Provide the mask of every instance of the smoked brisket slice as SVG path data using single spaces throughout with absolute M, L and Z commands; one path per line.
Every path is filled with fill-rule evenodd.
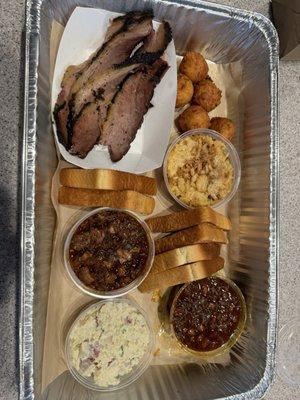
M 70 152 L 75 155 L 84 158 L 98 141 L 101 127 L 106 118 L 108 107 L 118 89 L 118 87 L 128 74 L 133 73 L 144 65 L 139 64 L 134 64 L 131 66 L 113 68 L 102 74 L 100 76 L 94 75 L 92 80 L 82 89 L 83 93 L 78 92 L 79 97 L 77 104 L 69 107 L 77 110 L 77 105 L 79 111 L 72 121 L 69 121 L 71 144 Z
M 88 60 L 77 66 L 72 66 L 68 67 L 64 75 L 61 85 L 62 89 L 58 96 L 54 111 L 54 117 L 57 128 L 58 139 L 69 151 L 71 144 L 72 131 L 68 130 L 69 108 L 69 102 L 73 94 L 81 88 L 94 73 L 103 71 L 111 67 L 115 64 L 119 64 L 129 57 L 136 45 L 147 37 L 153 31 L 152 24 L 151 14 L 147 12 L 143 13 L 140 12 L 134 13 L 124 16 L 124 20 L 122 26 L 118 25 L 119 30 L 115 25 L 110 32 L 110 39 L 103 44 L 97 51 L 90 56 Z
M 69 107 L 68 102 L 72 86 L 81 72 L 85 67 L 88 63 L 88 59 L 85 62 L 79 65 L 75 66 L 69 66 L 66 70 L 62 80 L 61 86 L 61 90 L 58 96 L 55 106 L 53 115 L 56 125 L 58 138 L 61 143 L 68 149 L 68 135 L 67 124 L 69 112 Z
M 113 35 L 109 41 L 104 43 L 94 56 L 91 62 L 84 70 L 78 78 L 72 88 L 72 94 L 77 92 L 83 85 L 85 85 L 92 75 L 96 73 L 100 73 L 112 67 L 113 65 L 121 63 L 128 58 L 138 43 L 144 40 L 153 30 L 151 17 L 147 14 L 138 19 L 131 18 L 129 23 L 125 24 L 122 29 L 118 31 L 115 35 Z
M 108 109 L 111 102 L 123 81 L 131 74 L 144 67 L 144 64 L 129 64 L 122 66 L 116 66 L 103 73 L 94 74 L 86 84 L 75 94 L 70 102 L 69 122 L 70 140 L 72 154 L 76 154 L 80 157 L 85 157 L 96 142 L 94 140 L 99 138 L 102 145 L 101 136 L 102 128 L 106 118 Z M 98 130 L 93 122 L 88 128 L 86 124 L 88 120 L 87 116 L 91 113 L 94 122 L 94 106 L 90 105 L 81 113 L 86 104 L 97 102 L 97 108 L 99 116 L 98 123 Z M 89 130 L 89 135 L 85 137 L 85 129 Z M 83 140 L 84 144 L 80 143 L 80 136 L 84 137 Z M 140 56 L 140 61 L 144 61 L 144 57 Z M 145 56 L 145 62 L 149 57 Z
M 115 162 L 120 160 L 129 150 L 131 143 L 134 139 L 138 130 L 142 124 L 144 116 L 147 112 L 150 106 L 150 102 L 153 96 L 154 90 L 156 86 L 160 81 L 168 68 L 168 64 L 160 58 L 151 66 L 145 66 L 142 70 L 138 71 L 131 75 L 123 82 L 122 86 L 115 96 L 109 108 L 106 121 L 105 121 L 101 135 L 102 142 L 108 146 L 111 160 Z
M 133 64 L 122 67 L 114 67 L 107 70 L 107 71 L 94 74 L 89 80 L 77 93 L 73 95 L 70 106 L 70 109 L 72 109 L 72 117 L 75 118 L 79 113 L 84 105 L 94 100 L 95 98 L 101 100 L 105 100 L 106 94 L 112 90 L 116 91 L 118 86 L 128 74 L 134 71 L 141 64 Z
M 129 58 L 122 62 L 122 65 L 127 65 L 131 63 L 142 63 L 150 65 L 154 63 L 158 59 L 162 56 L 172 39 L 172 31 L 170 26 L 168 22 L 163 21 L 160 25 L 157 31 L 152 31 L 147 37 L 144 41 L 143 45 Z
M 81 158 L 85 158 L 88 153 L 94 146 L 98 141 L 100 133 L 99 128 L 98 121 L 99 117 L 98 110 L 99 105 L 95 102 L 91 103 L 87 103 L 81 111 L 79 118 L 75 122 L 73 126 L 72 142 L 69 150 L 70 154 L 76 155 Z

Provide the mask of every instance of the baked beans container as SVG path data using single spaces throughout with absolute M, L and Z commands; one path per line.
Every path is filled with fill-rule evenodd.
M 174 311 L 176 307 L 176 303 L 178 299 L 182 293 L 191 283 L 184 284 L 177 293 L 173 300 L 170 312 L 170 318 L 171 330 L 173 335 L 177 340 L 180 347 L 198 357 L 204 359 L 211 359 L 220 355 L 227 351 L 236 344 L 242 333 L 245 326 L 247 314 L 245 300 L 243 295 L 241 291 L 237 285 L 233 281 L 229 279 L 224 277 L 216 276 L 218 279 L 222 280 L 230 286 L 238 297 L 241 307 L 241 312 L 239 321 L 237 326 L 233 333 L 230 336 L 227 342 L 226 342 L 221 346 L 213 350 L 209 351 L 198 351 L 191 349 L 187 346 L 182 343 L 177 337 L 173 325 Z
M 227 195 L 222 199 L 210 205 L 213 209 L 214 208 L 220 207 L 225 205 L 233 198 L 237 191 L 239 186 L 241 174 L 241 166 L 239 156 L 235 148 L 231 142 L 227 139 L 218 133 L 212 130 L 208 129 L 195 129 L 186 132 L 182 134 L 171 143 L 168 149 L 164 158 L 163 167 L 163 174 L 165 183 L 169 193 L 176 202 L 180 205 L 185 208 L 190 209 L 195 208 L 188 205 L 182 201 L 173 193 L 171 189 L 167 171 L 168 159 L 170 153 L 174 148 L 178 144 L 187 138 L 193 136 L 207 136 L 217 141 L 220 141 L 226 148 L 228 155 L 230 161 L 233 168 L 233 180 L 231 189 Z
M 151 232 L 147 224 L 131 211 L 106 207 L 93 210 L 77 221 L 66 235 L 63 251 L 63 260 L 67 273 L 74 284 L 84 293 L 97 298 L 102 298 L 104 299 L 120 297 L 125 295 L 137 288 L 143 281 L 149 273 L 153 263 L 155 251 L 154 246 L 154 241 L 152 237 Z M 72 237 L 80 225 L 91 216 L 98 213 L 104 212 L 107 211 L 115 211 L 129 215 L 137 221 L 146 234 L 149 248 L 148 255 L 144 269 L 139 276 L 127 285 L 119 289 L 108 291 L 102 291 L 104 292 L 97 291 L 83 283 L 76 275 L 71 266 L 69 258 L 69 250 Z

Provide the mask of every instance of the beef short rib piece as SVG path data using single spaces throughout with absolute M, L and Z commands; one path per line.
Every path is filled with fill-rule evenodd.
M 101 143 L 108 145 L 111 160 L 115 162 L 120 160 L 128 151 L 131 143 L 134 139 L 138 130 L 142 124 L 144 116 L 147 112 L 150 106 L 150 102 L 153 96 L 155 87 L 160 81 L 168 68 L 168 64 L 160 58 L 151 66 L 147 66 L 126 78 L 120 89 L 115 96 L 109 108 L 107 118 L 103 126 L 101 137 Z

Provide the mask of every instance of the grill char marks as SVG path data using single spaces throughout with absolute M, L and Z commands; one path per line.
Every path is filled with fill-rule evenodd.
M 134 139 L 138 130 L 142 124 L 144 116 L 150 107 L 150 102 L 153 96 L 154 90 L 156 86 L 160 81 L 168 67 L 167 63 L 160 58 L 151 66 L 145 66 L 142 70 L 138 71 L 125 79 L 121 88 L 114 98 L 108 112 L 107 118 L 103 126 L 102 135 L 102 142 L 108 146 L 111 159 L 115 162 L 120 160 L 128 151 L 131 143 Z

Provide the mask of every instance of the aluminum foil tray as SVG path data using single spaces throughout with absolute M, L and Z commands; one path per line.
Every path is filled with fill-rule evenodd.
M 278 39 L 274 28 L 268 19 L 258 14 L 200 1 L 122 0 L 88 0 L 84 1 L 68 0 L 28 0 L 26 19 L 26 57 L 25 80 L 23 159 L 22 233 L 21 243 L 22 255 L 22 265 L 20 317 L 20 399 L 59 399 L 159 400 L 259 399 L 265 394 L 274 374 L 276 335 L 277 305 L 278 223 L 278 98 L 277 86 L 278 68 Z M 138 9 L 152 8 L 157 19 L 167 19 L 172 25 L 177 52 L 181 54 L 188 49 L 199 50 L 209 59 L 217 63 L 230 63 L 240 69 L 240 89 L 244 110 L 242 131 L 239 137 L 239 150 L 242 166 L 242 178 L 239 193 L 230 206 L 229 213 L 235 227 L 230 237 L 229 254 L 231 276 L 245 293 L 249 314 L 247 328 L 239 345 L 235 346 L 230 365 L 223 367 L 214 365 L 206 370 L 196 365 L 155 366 L 150 368 L 141 379 L 124 391 L 108 395 L 89 392 L 74 381 L 68 372 L 58 378 L 41 394 L 41 370 L 53 232 L 55 227 L 55 214 L 50 201 L 51 178 L 56 167 L 57 161 L 51 128 L 50 109 L 50 99 L 51 85 L 49 51 L 51 26 L 53 19 L 64 25 L 76 5 L 91 7 L 97 7 L 120 12 Z

